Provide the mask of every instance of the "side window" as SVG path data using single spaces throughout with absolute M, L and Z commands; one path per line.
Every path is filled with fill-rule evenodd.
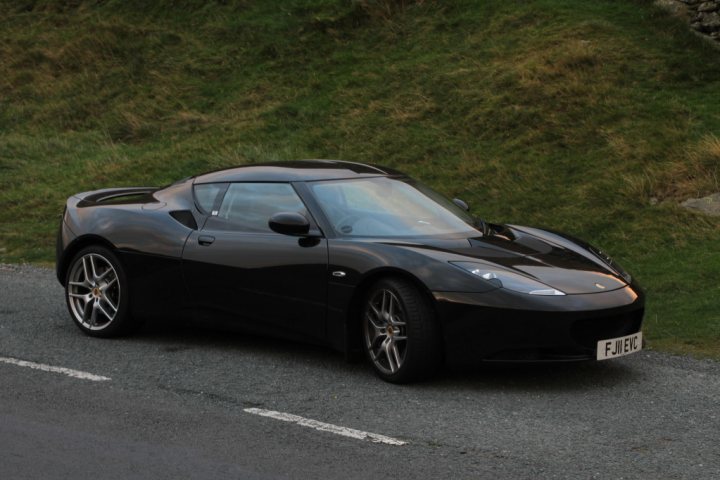
M 227 183 L 215 183 L 211 184 L 198 184 L 194 185 L 194 193 L 196 202 L 202 211 L 207 214 L 211 213 L 215 204 L 218 194 L 226 187 Z
M 270 217 L 279 212 L 296 212 L 307 216 L 307 210 L 291 185 L 286 183 L 233 183 L 229 187 L 224 197 L 217 216 L 211 217 L 205 227 L 246 232 L 271 232 L 268 223 Z

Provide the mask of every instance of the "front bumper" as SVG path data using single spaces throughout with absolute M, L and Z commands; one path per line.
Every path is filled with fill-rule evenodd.
M 536 297 L 500 290 L 484 293 L 434 292 L 444 338 L 446 357 L 449 362 L 502 361 L 565 361 L 588 360 L 595 358 L 597 341 L 631 334 L 640 331 L 644 312 L 644 294 L 637 286 L 628 286 L 614 291 L 582 295 L 572 295 L 553 297 Z

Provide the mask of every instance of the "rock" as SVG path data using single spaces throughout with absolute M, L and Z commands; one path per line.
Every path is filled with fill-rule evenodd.
M 707 1 L 703 3 L 701 3 L 698 7 L 698 11 L 701 12 L 710 12 L 718 10 L 719 6 L 717 3 L 711 1 Z
M 717 46 L 716 42 L 720 42 L 720 0 L 655 0 L 654 4 L 675 16 L 686 19 L 689 24 L 690 28 L 700 33 L 707 39 L 712 41 L 713 46 Z
M 710 12 L 712 13 L 705 14 L 700 23 L 702 27 L 705 31 L 712 31 L 720 29 L 720 15 L 716 12 Z
M 720 193 L 716 193 L 706 197 L 700 198 L 691 198 L 681 203 L 682 207 L 709 215 L 714 216 L 720 216 Z

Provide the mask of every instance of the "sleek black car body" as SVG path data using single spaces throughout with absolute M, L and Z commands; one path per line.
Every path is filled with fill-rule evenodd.
M 596 358 L 598 341 L 640 332 L 645 296 L 628 275 L 601 252 L 579 240 L 554 232 L 521 226 L 488 224 L 472 217 L 448 201 L 399 172 L 386 168 L 339 161 L 316 160 L 244 166 L 187 178 L 164 188 L 115 188 L 77 194 L 68 199 L 57 242 L 57 278 L 66 287 L 69 310 L 77 325 L 89 335 L 108 336 L 125 332 L 138 318 L 160 316 L 190 316 L 208 321 L 231 320 L 250 330 L 323 344 L 347 353 L 365 350 L 383 379 L 401 381 L 416 377 L 445 358 L 499 360 L 579 360 Z M 410 199 L 404 211 L 428 200 L 416 221 L 411 213 L 377 212 L 378 199 L 387 193 L 395 203 Z

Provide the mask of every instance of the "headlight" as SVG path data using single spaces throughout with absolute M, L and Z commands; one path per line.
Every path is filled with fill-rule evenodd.
M 470 262 L 449 262 L 452 264 L 478 277 L 499 288 L 503 288 L 517 292 L 533 295 L 554 296 L 561 296 L 567 294 L 523 275 L 506 270 L 478 263 Z
M 627 272 L 619 265 L 608 255 L 602 251 L 596 248 L 591 246 L 589 250 L 600 259 L 613 270 L 617 273 L 629 284 L 631 283 L 632 279 L 631 275 Z

